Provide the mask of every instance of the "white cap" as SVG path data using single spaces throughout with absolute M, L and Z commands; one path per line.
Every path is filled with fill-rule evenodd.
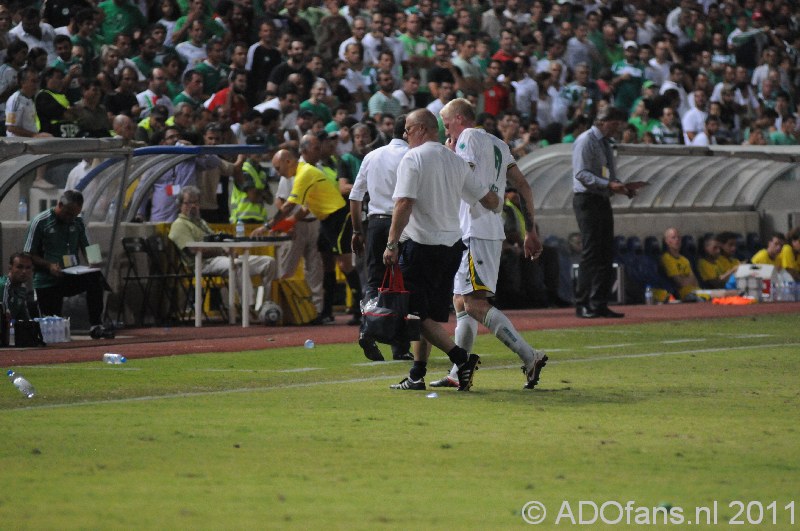
M 623 45 L 623 49 L 627 49 L 631 47 L 638 49 L 638 45 L 635 41 L 629 40 L 627 41 L 625 41 Z

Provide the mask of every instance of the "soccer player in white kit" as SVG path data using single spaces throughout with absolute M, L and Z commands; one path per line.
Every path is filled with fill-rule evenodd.
M 464 252 L 461 264 L 454 281 L 454 303 L 457 319 L 455 343 L 470 353 L 477 333 L 478 322 L 482 322 L 500 341 L 517 354 L 524 363 L 522 370 L 526 377 L 525 389 L 533 389 L 548 358 L 543 352 L 533 348 L 522 338 L 508 318 L 487 300 L 496 290 L 502 244 L 505 238 L 500 210 L 490 211 L 478 203 L 471 207 L 462 201 L 460 212 L 460 223 L 463 241 L 467 248 Z M 467 162 L 488 186 L 501 197 L 504 197 L 507 180 L 518 190 L 526 227 L 524 250 L 526 257 L 535 260 L 543 250 L 533 223 L 533 201 L 531 189 L 518 167 L 505 142 L 481 129 L 475 129 L 475 110 L 467 100 L 460 98 L 450 102 L 439 112 L 449 137 L 448 146 Z M 431 387 L 459 387 L 456 367 L 442 379 L 431 383 Z

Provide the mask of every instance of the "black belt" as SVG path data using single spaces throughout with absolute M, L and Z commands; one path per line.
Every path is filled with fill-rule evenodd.
M 392 217 L 392 215 L 384 214 L 372 214 L 368 216 L 368 218 L 387 219 L 391 219 Z
M 317 221 L 317 218 L 303 218 L 298 221 L 303 222 L 309 223 L 312 222 Z

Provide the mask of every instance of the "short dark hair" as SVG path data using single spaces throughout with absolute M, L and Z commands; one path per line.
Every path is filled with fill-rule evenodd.
M 11 255 L 9 261 L 9 265 L 13 265 L 14 261 L 17 259 L 24 259 L 28 260 L 32 262 L 33 260 L 33 254 L 26 252 L 16 252 Z
M 59 200 L 59 204 L 63 206 L 67 206 L 75 204 L 82 207 L 84 202 L 84 198 L 81 192 L 76 190 L 66 190 L 62 195 Z
M 624 110 L 616 107 L 611 106 L 598 112 L 596 119 L 597 122 L 606 121 L 627 121 L 628 115 Z

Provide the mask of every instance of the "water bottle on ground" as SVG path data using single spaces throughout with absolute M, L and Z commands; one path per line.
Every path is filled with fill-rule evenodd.
M 127 359 L 120 354 L 114 353 L 105 353 L 103 356 L 103 362 L 114 365 L 126 363 Z
M 8 370 L 7 374 L 10 380 L 13 384 L 24 395 L 28 398 L 32 398 L 35 394 L 35 390 L 31 383 L 21 375 L 17 375 L 13 370 Z
M 28 205 L 26 200 L 23 196 L 18 203 L 18 219 L 21 221 L 28 221 Z
M 313 349 L 315 346 L 315 344 L 313 340 L 311 339 L 307 339 L 304 344 L 305 348 L 308 349 Z
M 244 224 L 241 219 L 238 219 L 236 225 L 236 238 L 244 238 L 245 236 L 245 228 Z
M 654 305 L 655 303 L 653 291 L 652 287 L 649 285 L 647 285 L 645 291 L 645 301 L 646 305 Z

